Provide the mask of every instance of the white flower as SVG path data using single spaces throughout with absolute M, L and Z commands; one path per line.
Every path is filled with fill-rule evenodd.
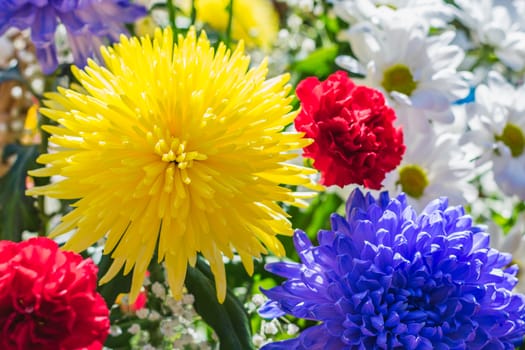
M 520 5 L 520 1 L 478 0 L 456 0 L 455 2 L 459 8 L 457 11 L 459 20 L 469 29 L 473 42 L 479 46 L 485 45 L 494 48 L 494 52 L 499 59 L 511 69 L 518 71 L 525 67 L 525 22 L 523 18 L 524 6 Z
M 475 174 L 474 163 L 465 158 L 466 154 L 461 149 L 458 143 L 458 136 L 450 133 L 437 135 L 431 132 L 408 135 L 405 140 L 407 148 L 401 164 L 393 171 L 386 175 L 383 185 L 391 194 L 405 192 L 409 203 L 418 211 L 422 209 L 433 199 L 443 196 L 448 197 L 450 205 L 465 204 L 474 200 L 477 196 L 477 190 L 470 182 Z
M 445 26 L 454 16 L 454 12 L 452 7 L 441 0 L 334 0 L 334 11 L 338 17 L 351 24 L 363 21 L 370 21 L 374 23 L 380 23 L 384 17 L 392 16 L 394 12 L 401 12 L 424 19 L 430 26 L 440 28 Z
M 470 104 L 469 132 L 463 137 L 463 142 L 477 147 L 477 164 L 488 162 L 492 165 L 495 180 L 501 190 L 509 196 L 516 195 L 525 200 L 525 117 L 525 98 L 525 84 L 515 88 L 498 73 L 493 71 L 488 74 L 487 84 L 478 86 L 476 90 L 475 103 Z
M 122 328 L 120 326 L 116 325 L 111 325 L 110 327 L 109 334 L 114 337 L 116 337 L 122 334 Z
M 6 68 L 10 65 L 11 61 L 12 58 L 15 52 L 15 48 L 11 39 L 9 36 L 11 34 L 7 33 L 4 33 L 4 34 L 0 36 L 0 67 L 2 68 Z
M 173 337 L 176 333 L 175 327 L 179 324 L 175 321 L 171 319 L 165 319 L 160 322 L 160 325 L 159 329 L 162 334 L 166 337 L 169 338 Z
M 436 134 L 431 130 L 425 133 L 405 132 L 406 151 L 400 164 L 397 168 L 387 174 L 382 184 L 383 188 L 377 192 L 353 184 L 340 188 L 336 186 L 327 187 L 327 192 L 336 192 L 345 202 L 350 194 L 357 186 L 364 191 L 368 191 L 377 197 L 381 191 L 388 190 L 391 197 L 401 192 L 406 193 L 408 202 L 417 211 L 421 211 L 431 200 L 443 196 L 448 198 L 450 205 L 461 205 L 474 202 L 478 194 L 476 187 L 469 182 L 479 173 L 474 167 L 474 162 L 470 161 L 467 155 L 459 144 L 459 135 L 451 133 Z
M 135 323 L 133 323 L 127 330 L 128 333 L 133 334 L 138 334 L 140 332 L 141 328 L 139 324 Z
M 252 302 L 257 306 L 262 306 L 266 300 L 266 297 L 262 294 L 254 294 L 252 298 Z
M 273 320 L 269 322 L 263 321 L 262 329 L 265 334 L 275 335 L 276 334 L 279 332 L 279 327 L 278 329 L 279 324 L 278 320 L 274 320 L 276 319 Z
M 182 313 L 183 311 L 183 306 L 181 302 L 174 299 L 170 297 L 166 301 L 166 303 L 171 312 L 176 315 Z
M 291 323 L 286 326 L 286 333 L 289 335 L 293 335 L 299 332 L 299 330 L 300 330 L 298 326 L 292 323 Z
M 182 303 L 186 305 L 192 305 L 194 303 L 195 299 L 193 295 L 191 294 L 184 294 L 182 299 Z
M 346 56 L 337 56 L 336 63 L 342 67 L 352 71 L 358 65 L 366 76 L 362 83 L 382 91 L 387 98 L 388 102 L 395 110 L 401 125 L 426 131 L 429 127 L 429 121 L 452 123 L 455 118 L 450 108 L 451 103 L 468 95 L 469 89 L 466 79 L 470 75 L 456 70 L 464 58 L 464 51 L 457 46 L 450 44 L 456 35 L 451 31 L 428 37 L 428 28 L 422 21 L 396 13 L 397 15 L 384 19 L 379 27 L 369 22 L 362 22 L 349 28 L 341 37 L 350 41 L 352 50 L 358 61 Z
M 491 243 L 491 247 L 492 247 L 500 251 L 512 254 L 512 263 L 517 264 L 519 269 L 517 277 L 518 279 L 518 285 L 514 288 L 521 293 L 525 293 L 525 215 L 522 214 L 509 232 L 506 235 L 499 226 L 489 222 L 489 228 Z
M 155 296 L 160 299 L 164 299 L 166 296 L 166 290 L 164 286 L 160 283 L 156 281 L 152 284 L 151 289 L 152 291 Z
M 145 308 L 143 308 L 136 311 L 136 316 L 140 319 L 145 319 L 147 318 L 149 314 L 149 310 Z
M 253 342 L 255 346 L 260 347 L 265 344 L 267 343 L 267 339 L 263 336 L 259 334 L 254 334 L 252 338 L 252 342 Z
M 148 320 L 152 321 L 156 321 L 161 319 L 161 315 L 158 311 L 154 310 L 150 310 L 152 311 L 148 314 Z

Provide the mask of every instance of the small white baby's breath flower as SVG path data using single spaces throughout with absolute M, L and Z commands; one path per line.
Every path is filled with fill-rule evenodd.
M 256 294 L 252 297 L 252 301 L 256 306 L 260 306 L 263 305 L 266 300 L 266 298 L 261 294 Z
M 166 290 L 164 286 L 160 283 L 156 281 L 152 284 L 151 289 L 154 295 L 159 298 L 162 299 L 164 299 L 166 295 Z
M 147 318 L 149 314 L 149 310 L 147 308 L 143 308 L 136 311 L 136 316 L 140 319 L 145 319 Z
M 127 330 L 127 332 L 134 335 L 139 333 L 141 329 L 140 325 L 135 323 L 134 322 Z
M 254 344 L 256 347 L 260 347 L 266 343 L 266 339 L 262 336 L 259 334 L 255 334 L 252 338 L 252 340 Z
M 193 304 L 195 300 L 194 296 L 191 294 L 184 294 L 182 299 L 182 303 L 185 304 Z
M 155 310 L 151 310 L 148 316 L 148 319 L 151 321 L 156 321 L 160 319 L 161 317 L 160 313 L 159 312 Z
M 299 330 L 299 327 L 296 325 L 292 323 L 286 325 L 286 332 L 288 335 L 292 335 L 296 334 Z
M 264 323 L 263 324 L 263 332 L 266 334 L 274 335 L 278 333 L 279 331 L 278 326 L 279 324 L 277 320 L 272 320 L 272 321 Z

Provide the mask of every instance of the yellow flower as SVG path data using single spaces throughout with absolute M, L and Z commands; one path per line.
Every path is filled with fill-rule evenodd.
M 237 40 L 243 40 L 247 46 L 256 46 L 265 49 L 269 49 L 277 36 L 279 29 L 279 18 L 271 0 L 234 0 L 233 6 L 232 37 Z M 228 14 L 226 8 L 231 0 L 196 0 L 195 3 L 197 18 L 200 21 L 207 24 L 216 30 L 224 32 L 227 28 Z M 188 14 L 191 2 L 190 0 L 179 0 L 182 7 Z
M 77 90 L 60 88 L 57 93 L 49 93 L 42 112 L 60 126 L 45 126 L 52 149 L 37 160 L 47 166 L 31 172 L 33 176 L 61 175 L 61 181 L 27 191 L 31 196 L 36 194 L 65 199 L 77 199 L 73 209 L 51 233 L 53 237 L 75 230 L 64 249 L 83 250 L 106 235 L 105 255 L 111 252 L 115 262 L 100 283 L 110 280 L 124 267 L 124 275 L 133 270 L 130 299 L 134 300 L 139 293 L 143 279 L 158 243 L 158 262 L 165 261 L 169 284 L 175 296 L 180 298 L 188 263 L 194 265 L 199 251 L 208 260 L 215 276 L 218 299 L 225 300 L 226 280 L 222 253 L 231 258 L 237 251 L 248 273 L 253 273 L 253 258 L 267 253 L 267 248 L 279 256 L 285 252 L 275 234 L 293 234 L 287 215 L 277 202 L 301 206 L 303 196 L 281 185 L 308 185 L 312 170 L 290 164 L 294 152 L 310 143 L 297 132 L 282 132 L 293 120 L 297 112 L 292 112 L 289 77 L 285 75 L 266 80 L 266 62 L 249 70 L 249 57 L 244 54 L 242 42 L 232 54 L 222 43 L 215 52 L 204 32 L 198 37 L 193 29 L 174 44 L 172 31 L 158 29 L 153 38 L 123 38 L 113 48 L 102 48 L 103 67 L 91 60 L 83 71 L 74 67 L 73 72 L 83 88 Z

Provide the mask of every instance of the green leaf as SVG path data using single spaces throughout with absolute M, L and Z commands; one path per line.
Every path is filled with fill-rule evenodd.
M 340 207 L 344 202 L 338 194 L 322 192 L 317 197 L 313 199 L 309 206 L 306 210 L 298 210 L 294 208 L 289 213 L 292 217 L 292 225 L 296 228 L 300 229 L 306 232 L 312 239 L 320 229 L 328 229 L 330 226 L 330 218 L 331 214 L 337 212 Z
M 194 307 L 198 314 L 202 317 L 204 321 L 214 329 L 220 341 L 220 350 L 247 350 L 254 349 L 251 339 L 251 335 L 249 319 L 243 306 L 231 291 L 227 289 L 227 294 L 224 303 L 219 303 L 217 299 L 214 279 L 209 267 L 200 257 L 195 268 L 188 267 L 185 283 L 187 289 L 195 297 Z
M 121 270 L 113 279 L 106 283 L 98 286 L 98 291 L 104 298 L 109 309 L 111 309 L 115 302 L 119 294 L 124 293 L 128 293 L 130 289 L 132 272 L 131 272 L 126 275 L 122 275 L 123 267 Z M 113 263 L 113 259 L 109 256 L 112 253 L 102 256 L 100 263 L 98 265 L 99 270 L 98 273 L 98 280 L 100 280 L 106 273 L 109 269 L 112 263 Z
M 24 146 L 16 144 L 11 144 L 5 147 L 2 157 L 2 162 L 6 162 L 9 157 L 16 156 L 16 160 L 6 175 L 0 178 L 0 239 L 6 240 L 17 241 L 21 241 L 21 235 L 24 230 L 37 231 L 41 224 L 35 204 L 35 198 L 31 197 L 25 195 L 27 171 L 39 167 L 36 163 L 36 159 L 38 155 L 38 148 L 35 146 Z
M 322 47 L 312 52 L 309 56 L 302 60 L 295 62 L 292 68 L 297 72 L 302 73 L 306 75 L 314 75 L 321 79 L 325 78 L 335 70 L 335 59 L 337 55 L 338 51 L 337 45 L 331 45 Z
M 320 16 L 321 21 L 324 23 L 325 30 L 329 33 L 334 35 L 334 36 L 341 31 L 338 18 L 334 16 L 331 16 L 324 14 Z

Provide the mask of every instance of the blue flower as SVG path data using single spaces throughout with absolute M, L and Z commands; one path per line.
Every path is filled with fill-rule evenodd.
M 434 199 L 419 215 L 408 205 L 404 193 L 391 200 L 385 191 L 376 199 L 370 194 L 364 196 L 358 189 L 351 194 L 346 207 L 346 218 L 336 214 L 331 217 L 332 230 L 323 230 L 318 233 L 319 246 L 313 245 L 304 232 L 297 230 L 294 236 L 294 243 L 302 263 L 279 262 L 266 265 L 267 270 L 288 279 L 280 285 L 264 292 L 270 299 L 260 310 L 262 317 L 277 317 L 286 314 L 320 322 L 306 329 L 297 338 L 265 345 L 263 350 L 408 349 L 513 349 L 522 339 L 525 332 L 525 296 L 511 292 L 516 283 L 517 266 L 511 265 L 511 255 L 489 248 L 489 234 L 472 224 L 472 220 L 461 207 L 448 207 L 447 198 Z
M 142 6 L 131 3 L 127 0 L 0 0 L 0 35 L 6 32 L 11 26 L 22 30 L 31 28 L 31 38 L 36 48 L 36 53 L 44 73 L 48 74 L 53 72 L 58 65 L 57 53 L 54 41 L 56 28 L 59 22 L 63 23 L 68 33 L 68 38 L 73 54 L 76 65 L 82 67 L 86 64 L 87 58 L 99 55 L 99 47 L 107 40 L 111 42 L 116 41 L 120 34 L 127 33 L 124 23 L 130 23 L 145 15 L 148 11 Z

